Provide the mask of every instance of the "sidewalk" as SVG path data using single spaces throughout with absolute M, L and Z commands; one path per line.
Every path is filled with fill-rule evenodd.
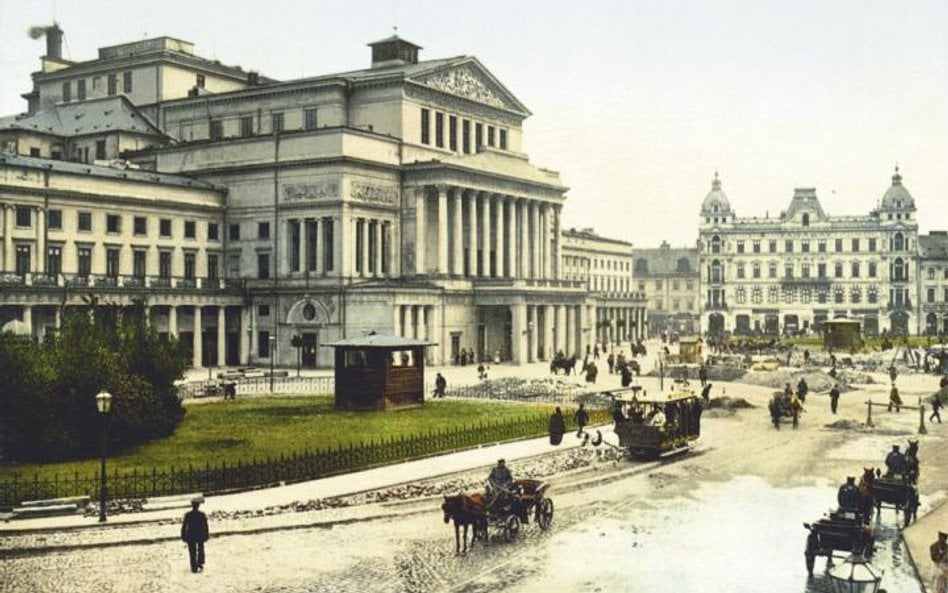
M 580 447 L 581 440 L 567 436 L 559 447 L 550 445 L 548 437 L 481 446 L 477 448 L 289 485 L 215 496 L 207 496 L 203 509 L 207 512 L 226 512 L 253 511 L 299 502 L 343 496 L 415 482 L 463 471 L 482 469 L 485 477 L 498 458 L 505 458 L 515 475 L 517 470 L 517 460 L 555 451 Z M 99 523 L 97 517 L 86 517 L 77 515 L 11 520 L 0 523 L 0 536 L 54 530 L 78 529 L 179 520 L 186 509 L 175 508 L 146 512 L 121 514 L 109 517 L 107 525 Z
M 933 591 L 932 586 L 935 567 L 931 560 L 929 547 L 936 539 L 939 531 L 948 531 L 948 502 L 942 502 L 939 506 L 920 518 L 914 524 L 902 530 L 902 537 L 919 577 L 923 592 Z

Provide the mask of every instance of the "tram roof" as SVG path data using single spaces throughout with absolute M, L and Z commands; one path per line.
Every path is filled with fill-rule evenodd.
M 642 396 L 638 395 L 639 389 L 618 389 L 604 392 L 617 401 L 625 402 L 652 403 L 658 404 L 679 402 L 690 399 L 694 399 L 698 397 L 693 391 L 684 390 L 680 390 L 668 393 L 663 393 L 651 394 Z

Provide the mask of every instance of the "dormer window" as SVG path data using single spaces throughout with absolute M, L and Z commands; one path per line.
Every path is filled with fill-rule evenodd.
M 902 206 L 902 201 L 900 200 L 896 200 L 896 208 L 901 208 Z
M 718 207 L 716 204 L 712 206 L 712 212 L 717 213 L 718 211 Z
M 802 216 L 802 226 L 806 227 L 809 226 L 810 219 L 808 213 L 804 213 Z

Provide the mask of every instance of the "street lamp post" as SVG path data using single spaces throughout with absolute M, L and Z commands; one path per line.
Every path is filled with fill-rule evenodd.
M 829 576 L 836 593 L 876 593 L 879 589 L 882 577 L 882 572 L 867 561 L 861 552 L 853 552 L 846 560 L 829 571 Z
M 269 350 L 270 358 L 270 391 L 272 395 L 274 388 L 274 367 L 276 351 L 276 337 L 270 334 L 269 339 L 270 352 Z
M 102 390 L 95 397 L 97 408 L 101 418 L 101 464 L 100 473 L 101 477 L 100 492 L 100 503 L 99 522 L 103 522 L 107 521 L 106 512 L 107 480 L 106 475 L 107 430 L 107 421 L 111 406 L 112 396 L 109 392 Z

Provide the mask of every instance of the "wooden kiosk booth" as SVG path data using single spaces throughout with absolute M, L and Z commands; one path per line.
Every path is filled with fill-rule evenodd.
M 370 335 L 363 337 L 345 339 L 324 345 L 335 348 L 335 409 L 340 410 L 387 410 L 424 405 L 424 376 L 425 348 L 435 344 L 426 340 L 386 335 Z
M 703 362 L 702 349 L 702 339 L 698 337 L 679 338 L 679 362 L 683 364 L 700 364 Z
M 831 351 L 854 352 L 861 349 L 863 345 L 861 334 L 861 323 L 860 319 L 840 318 L 824 321 L 822 325 L 823 339 L 823 349 L 826 351 Z

